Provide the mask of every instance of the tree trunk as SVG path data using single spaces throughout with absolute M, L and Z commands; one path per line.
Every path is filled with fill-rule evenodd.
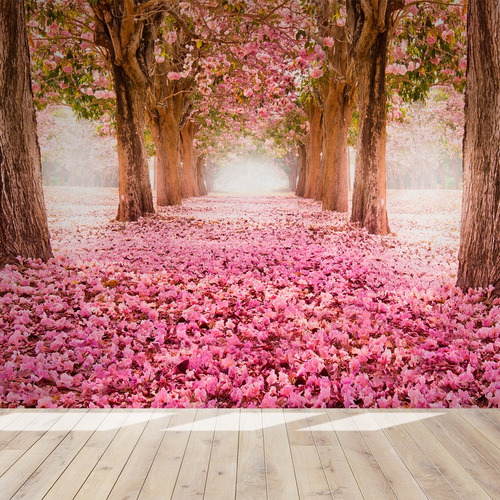
M 157 206 L 163 206 L 180 205 L 182 201 L 182 188 L 179 164 L 179 125 L 172 112 L 167 108 L 158 108 L 150 113 L 150 124 L 153 137 L 156 146 L 157 168 Z
M 197 155 L 197 164 L 196 173 L 198 189 L 199 196 L 204 196 L 208 194 L 208 193 L 205 181 L 205 155 Z
M 310 128 L 307 141 L 308 143 L 307 150 L 308 156 L 307 160 L 308 164 L 307 175 L 305 182 L 305 188 L 304 197 L 309 198 L 315 198 L 319 181 L 320 163 L 321 159 L 323 132 L 323 110 L 318 104 L 313 102 L 310 106 L 308 111 Z
M 297 188 L 298 173 L 299 169 L 299 165 L 297 159 L 293 153 L 287 153 L 290 171 L 289 178 L 289 187 L 290 191 L 295 192 Z
M 321 197 L 323 209 L 341 212 L 348 212 L 348 165 L 347 161 L 348 131 L 352 115 L 352 103 L 349 86 L 333 80 L 329 82 L 328 88 L 324 95 L 324 122 L 325 132 L 324 159 Z
M 299 158 L 298 156 L 299 171 L 299 175 L 296 192 L 296 195 L 303 197 L 305 192 L 305 185 L 307 174 L 307 160 L 306 149 L 303 144 L 298 144 L 297 147 Z
M 0 246 L 0 265 L 14 261 L 15 257 L 48 259 L 52 256 L 42 184 L 40 151 L 36 131 L 36 121 L 31 82 L 29 53 L 25 21 L 24 2 L 17 0 L 3 0 L 0 9 Z
M 386 107 L 385 74 L 388 35 L 387 30 L 373 35 L 373 42 L 369 48 L 356 58 L 356 67 L 358 87 L 359 130 L 356 151 L 355 176 L 351 222 L 358 222 L 371 233 L 384 235 L 390 232 L 386 207 Z
M 186 186 L 186 193 L 187 197 L 195 197 L 199 196 L 198 185 L 196 177 L 196 162 L 194 146 L 193 144 L 195 132 L 195 124 L 191 121 L 187 121 L 181 129 L 180 132 L 180 144 L 181 158 Z
M 157 30 L 164 16 L 163 12 L 158 12 L 154 15 L 141 17 L 137 15 L 138 2 L 132 0 L 111 2 L 88 2 L 94 14 L 94 42 L 104 49 L 107 61 L 112 72 L 116 97 L 117 137 L 119 168 L 119 203 L 117 221 L 132 221 L 154 211 L 153 201 L 144 135 L 145 117 L 146 89 L 154 56 L 154 42 Z
M 492 296 L 500 296 L 500 99 L 500 61 L 498 55 L 500 51 L 500 9 L 496 0 L 470 0 L 468 7 L 468 61 L 465 118 L 463 195 L 461 236 L 459 255 L 458 285 L 465 291 L 470 288 L 494 286 Z
M 113 73 L 117 107 L 117 141 L 119 165 L 119 203 L 117 221 L 133 221 L 149 213 L 154 213 L 154 209 L 147 157 L 144 133 L 145 127 L 145 114 L 144 110 L 145 96 L 145 90 L 138 85 L 130 78 L 125 70 L 120 66 L 113 64 Z

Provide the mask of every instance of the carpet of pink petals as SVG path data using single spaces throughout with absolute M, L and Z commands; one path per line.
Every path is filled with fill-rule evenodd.
M 188 200 L 181 207 L 161 209 L 156 215 L 128 224 L 114 222 L 117 194 L 112 189 L 47 188 L 49 219 L 55 256 L 50 262 L 24 261 L 0 270 L 0 406 L 53 407 L 412 407 L 500 406 L 500 302 L 489 299 L 487 291 L 463 293 L 454 286 L 457 263 L 460 192 L 390 192 L 389 215 L 394 234 L 384 237 L 372 236 L 348 223 L 346 215 L 322 212 L 319 203 L 282 194 L 254 197 L 221 195 Z

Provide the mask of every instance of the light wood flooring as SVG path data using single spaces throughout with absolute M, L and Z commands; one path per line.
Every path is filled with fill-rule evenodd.
M 461 499 L 465 500 L 500 499 L 500 410 L 461 409 L 457 410 L 251 410 L 195 409 L 171 410 L 52 410 L 0 409 L 0 499 L 87 499 L 91 500 L 112 499 L 214 499 L 365 499 Z

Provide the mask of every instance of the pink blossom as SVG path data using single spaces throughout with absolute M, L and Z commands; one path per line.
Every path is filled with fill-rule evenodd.
M 321 77 L 322 75 L 323 77 L 323 69 L 319 67 L 315 67 L 311 70 L 310 75 L 311 77 L 316 79 Z
M 166 43 L 173 44 L 177 39 L 177 33 L 174 31 L 170 31 L 165 34 L 165 39 Z
M 332 37 L 324 37 L 323 39 L 323 43 L 325 46 L 330 48 L 333 47 L 334 43 L 335 43 L 335 39 Z

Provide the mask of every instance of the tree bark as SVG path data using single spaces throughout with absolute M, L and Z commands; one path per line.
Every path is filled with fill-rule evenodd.
M 298 159 L 292 151 L 289 151 L 286 156 L 285 160 L 287 164 L 290 169 L 290 173 L 288 177 L 289 179 L 289 187 L 290 191 L 295 193 L 297 188 L 297 184 L 299 167 Z
M 386 111 L 385 72 L 387 45 L 387 31 L 377 35 L 375 43 L 367 56 L 356 60 L 358 87 L 359 124 L 355 172 L 352 213 L 351 222 L 358 222 L 371 233 L 378 234 L 386 234 L 390 232 L 386 207 Z
M 351 221 L 358 222 L 371 233 L 384 235 L 390 232 L 386 207 L 386 107 L 385 74 L 389 34 L 392 24 L 392 13 L 404 5 L 404 0 L 378 0 L 369 3 L 361 0 L 348 0 L 347 4 L 349 13 L 354 19 L 352 34 L 358 87 L 359 128 L 356 152 L 355 177 Z
M 193 143 L 195 132 L 195 124 L 189 120 L 181 127 L 180 134 L 180 144 L 181 158 L 186 186 L 186 193 L 187 197 L 195 197 L 199 196 L 198 185 L 196 175 L 196 156 Z
M 296 195 L 303 197 L 305 192 L 305 185 L 307 174 L 307 160 L 306 149 L 304 144 L 297 144 L 298 156 L 298 160 L 299 170 L 297 186 L 296 191 Z
M 324 210 L 347 212 L 348 208 L 348 193 L 347 156 L 348 130 L 352 117 L 354 85 L 353 72 L 353 63 L 350 39 L 348 35 L 348 26 L 351 22 L 348 17 L 345 26 L 340 26 L 336 20 L 338 9 L 343 2 L 327 0 L 316 0 L 316 19 L 320 37 L 331 37 L 336 41 L 332 47 L 325 49 L 326 55 L 327 71 L 321 82 L 321 99 L 323 106 L 324 133 L 323 156 L 320 160 L 321 178 L 317 198 L 321 199 Z
M 323 209 L 341 212 L 348 212 L 348 165 L 347 161 L 348 133 L 353 110 L 350 85 L 339 82 L 335 79 L 331 79 L 324 94 L 324 120 L 325 134 L 323 175 L 321 184 L 322 188 L 321 197 Z
M 156 146 L 157 166 L 157 206 L 163 206 L 180 205 L 182 201 L 182 188 L 179 164 L 179 124 L 171 109 L 167 108 L 160 108 L 150 111 L 150 125 L 154 141 Z
M 459 256 L 458 285 L 465 291 L 471 288 L 494 286 L 492 296 L 500 297 L 500 99 L 500 9 L 497 0 L 471 0 L 468 5 L 467 35 L 468 39 L 468 61 L 465 118 L 463 194 L 461 234 Z
M 205 155 L 197 155 L 197 164 L 196 173 L 198 189 L 199 196 L 204 196 L 208 194 L 205 179 Z
M 0 248 L 0 265 L 14 261 L 16 257 L 49 259 L 52 255 L 42 186 L 41 161 L 36 128 L 36 120 L 31 82 L 29 53 L 25 20 L 24 2 L 17 0 L 2 0 L 0 11 Z
M 117 221 L 133 221 L 149 213 L 154 213 L 154 209 L 147 157 L 144 133 L 145 123 L 144 105 L 145 99 L 145 89 L 135 83 L 121 66 L 113 64 L 113 71 L 117 108 L 117 143 L 119 163 L 119 203 Z
M 323 138 L 323 111 L 320 105 L 316 102 L 312 102 L 309 107 L 308 112 L 308 117 L 310 126 L 309 133 L 307 140 L 307 160 L 308 164 L 307 175 L 305 182 L 305 188 L 304 197 L 309 198 L 315 198 L 318 189 L 321 157 Z
M 94 15 L 96 44 L 104 48 L 113 77 L 117 103 L 117 144 L 119 163 L 119 203 L 117 221 L 133 221 L 149 213 L 154 213 L 154 208 L 144 136 L 146 90 L 154 55 L 154 43 L 157 28 L 164 16 L 159 10 L 152 16 L 137 16 L 138 0 L 112 1 L 91 2 Z

